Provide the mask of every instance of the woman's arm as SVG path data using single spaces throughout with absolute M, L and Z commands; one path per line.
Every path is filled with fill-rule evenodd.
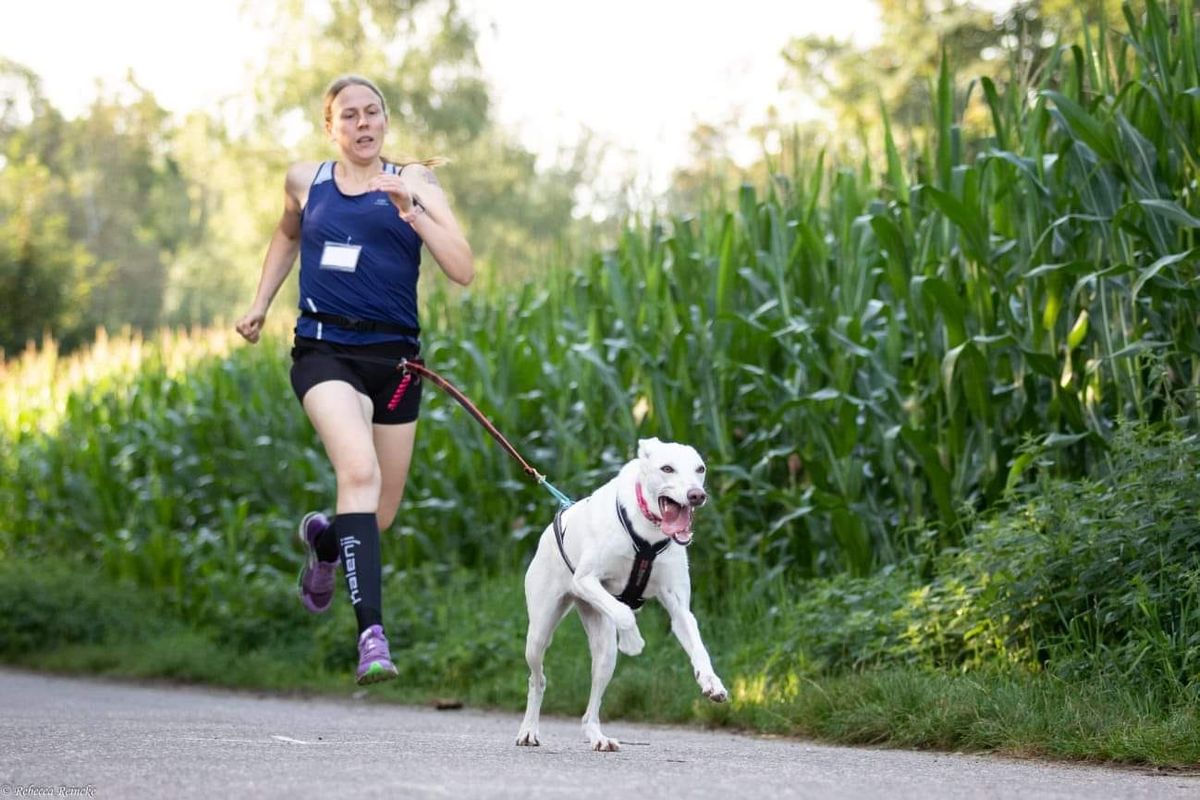
M 302 198 L 313 176 L 316 164 L 298 163 L 289 168 L 285 181 L 285 195 L 284 210 L 280 220 L 274 231 L 265 256 L 259 283 L 250 310 L 236 322 L 237 331 L 252 344 L 258 341 L 270 305 L 294 264 L 300 248 L 300 222 Z
M 473 253 L 451 209 L 447 198 L 431 169 L 423 165 L 413 164 L 400 176 L 383 173 L 373 178 L 368 187 L 372 191 L 386 191 L 399 210 L 400 216 L 412 226 L 443 271 L 450 279 L 462 285 L 470 284 L 475 274 Z

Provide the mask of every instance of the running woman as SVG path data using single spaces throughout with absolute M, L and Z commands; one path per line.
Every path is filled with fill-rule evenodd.
M 258 342 L 270 304 L 300 255 L 299 306 L 292 357 L 291 380 L 296 395 L 324 445 L 336 477 L 335 518 L 313 511 L 302 518 L 298 533 L 308 556 L 299 578 L 299 599 L 311 613 L 325 612 L 332 603 L 339 563 L 357 620 L 359 659 L 356 676 L 359 685 L 387 680 L 397 675 L 383 630 L 380 532 L 391 526 L 401 502 L 413 452 L 421 395 L 420 380 L 394 369 L 399 360 L 417 357 L 420 348 L 417 287 L 422 245 L 450 280 L 466 286 L 474 277 L 474 255 L 431 168 L 441 160 L 391 162 L 381 154 L 390 121 L 383 93 L 369 79 L 348 74 L 333 81 L 324 94 L 324 126 L 336 149 L 336 159 L 320 163 L 300 162 L 290 166 L 286 175 L 283 214 L 269 244 L 252 306 L 235 327 L 250 344 Z

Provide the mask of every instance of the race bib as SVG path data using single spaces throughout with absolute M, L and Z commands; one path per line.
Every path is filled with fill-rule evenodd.
M 320 263 L 320 268 L 346 272 L 354 272 L 362 249 L 361 245 L 356 245 L 326 242 L 323 251 Z

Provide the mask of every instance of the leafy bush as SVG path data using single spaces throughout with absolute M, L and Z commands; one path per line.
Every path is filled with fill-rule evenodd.
M 132 641 L 141 636 L 160 630 L 171 621 L 162 616 L 150 593 L 132 586 L 121 586 L 103 578 L 97 571 L 53 560 L 35 563 L 8 560 L 0 562 L 0 659 L 11 660 L 73 644 L 96 644 L 115 640 Z
M 1025 491 L 1026 499 L 1009 514 L 992 516 L 980 525 L 971 544 L 950 565 L 960 587 L 981 586 L 975 596 L 977 625 L 993 623 L 991 640 L 976 650 L 1012 653 L 1068 677 L 1081 672 L 1115 672 L 1188 683 L 1200 676 L 1200 472 L 1200 438 L 1169 427 L 1124 425 L 1113 438 L 1108 472 L 1101 479 L 1070 482 L 1043 481 Z
M 1043 669 L 1065 678 L 1105 675 L 1200 690 L 1200 439 L 1171 427 L 1128 424 L 1114 435 L 1106 475 L 1094 480 L 1064 481 L 1044 477 L 1005 507 L 978 518 L 962 547 L 940 552 L 931 559 L 913 557 L 870 578 L 841 577 L 813 582 L 796 598 L 773 609 L 768 625 L 777 644 L 774 672 L 836 672 L 865 666 L 897 663 L 948 669 L 997 668 Z

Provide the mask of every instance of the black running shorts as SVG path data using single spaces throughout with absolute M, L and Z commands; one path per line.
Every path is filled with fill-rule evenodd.
M 415 421 L 419 415 L 422 385 L 419 374 L 402 372 L 397 367 L 401 359 L 416 358 L 420 347 L 409 342 L 399 341 L 365 345 L 346 345 L 297 336 L 292 351 L 291 383 L 296 396 L 302 402 L 305 394 L 319 383 L 334 380 L 344 381 L 371 400 L 374 408 L 373 419 L 374 424 L 402 424 Z M 400 393 L 401 383 L 407 379 L 404 389 Z

